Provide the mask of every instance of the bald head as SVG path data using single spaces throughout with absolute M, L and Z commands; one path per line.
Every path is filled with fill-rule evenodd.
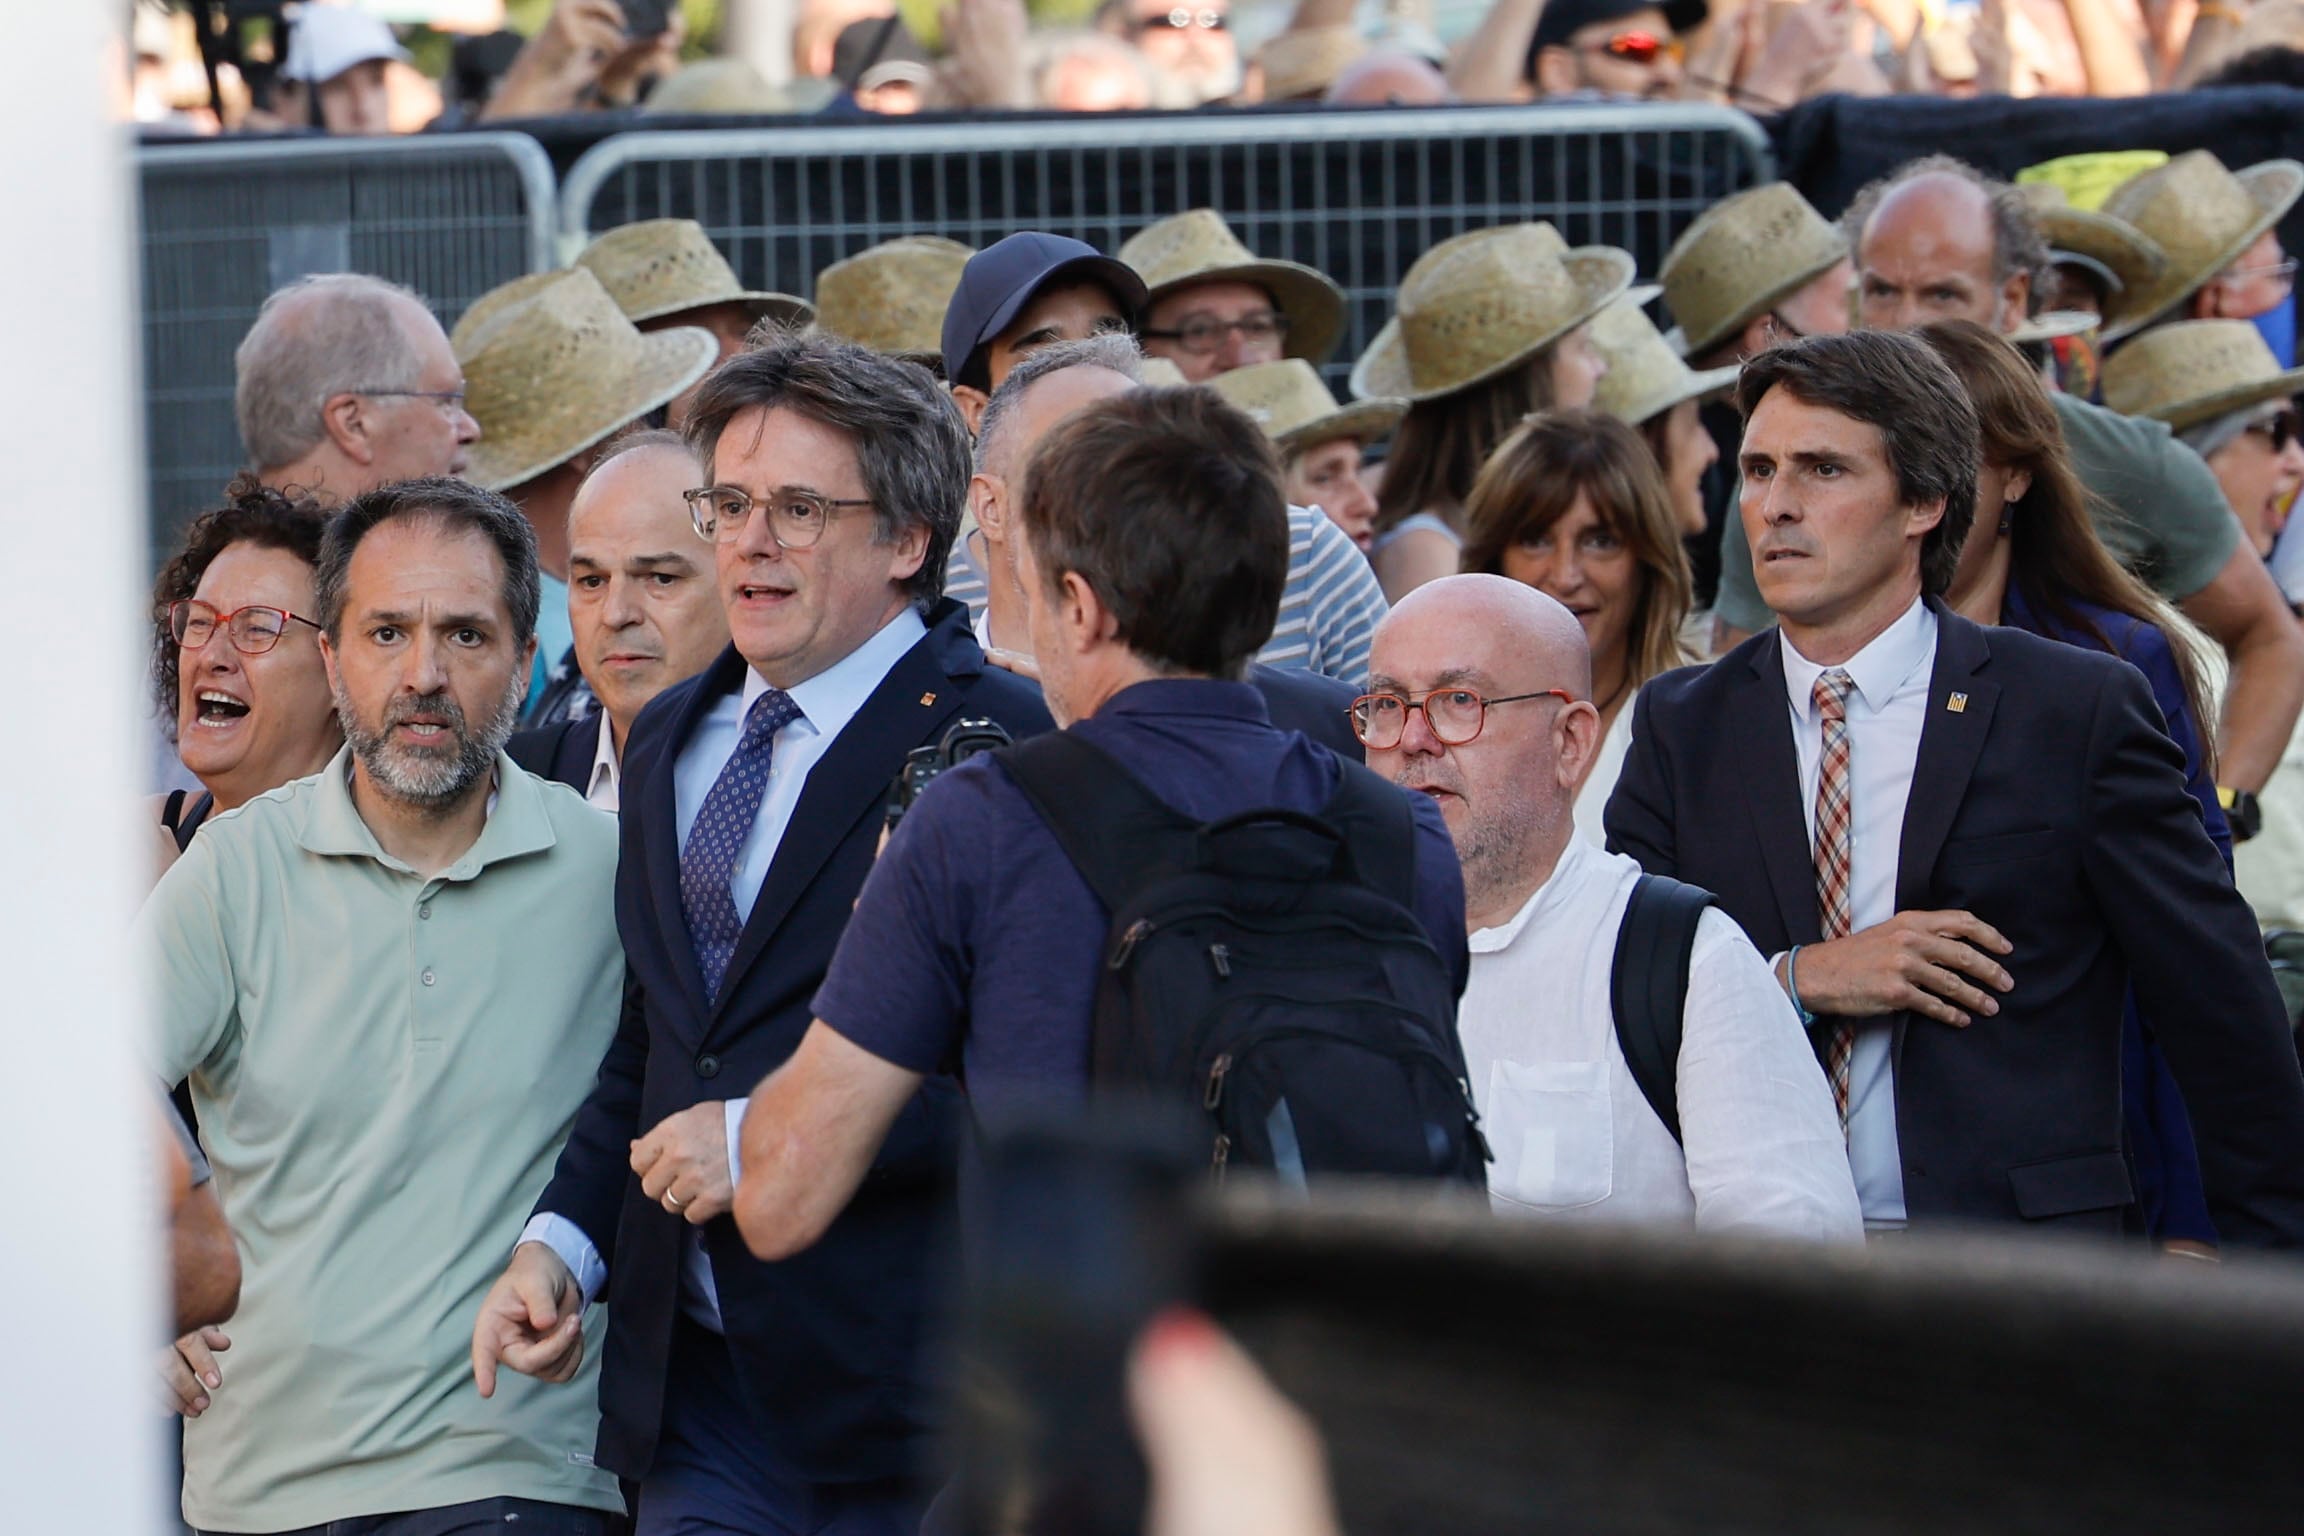
M 1557 687 L 1582 700 L 1590 696 L 1591 658 L 1585 631 L 1574 615 L 1555 599 L 1521 582 L 1490 574 L 1465 574 L 1435 580 L 1412 591 L 1393 608 L 1377 631 L 1375 658 L 1380 671 L 1389 635 L 1402 651 L 1423 651 L 1427 660 L 1454 653 L 1460 665 L 1480 667 L 1512 692 Z
M 1378 51 L 1367 54 L 1343 68 L 1323 98 L 1325 104 L 1418 106 L 1446 104 L 1456 99 L 1444 76 L 1428 62 L 1411 54 Z
M 1936 320 L 1967 319 L 2007 334 L 2025 320 L 2035 279 L 2046 266 L 2047 250 L 2021 197 L 2011 187 L 1946 156 L 1917 161 L 1860 193 L 1846 217 L 1859 270 L 1860 321 L 1869 329 L 1911 329 Z

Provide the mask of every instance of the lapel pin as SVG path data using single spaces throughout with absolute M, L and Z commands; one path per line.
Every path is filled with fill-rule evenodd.
M 919 701 L 922 707 L 926 707 L 933 706 L 936 700 L 936 694 L 932 692 L 927 692 L 922 695 Z
M 1967 707 L 1968 695 L 1963 692 L 1954 692 L 1949 695 L 1946 707 L 1949 712 L 1956 713 L 1963 713 Z

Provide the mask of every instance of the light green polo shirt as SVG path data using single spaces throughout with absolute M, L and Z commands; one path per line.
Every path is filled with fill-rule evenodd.
M 617 1023 L 624 967 L 612 913 L 616 821 L 498 754 L 498 796 L 479 840 L 454 866 L 428 880 L 382 851 L 350 798 L 347 749 L 326 769 L 210 820 L 158 885 L 138 921 L 139 951 L 153 961 L 158 1068 L 168 1082 L 189 1078 L 218 1193 L 241 1250 L 245 1282 L 210 1409 L 185 1425 L 183 1514 L 196 1528 L 271 1533 L 352 1517 L 510 1496 L 621 1510 L 614 1478 L 593 1467 L 601 1310 L 587 1316 L 584 1370 L 557 1387 L 505 1372 L 491 1401 L 477 1395 L 468 1354 L 480 1300 L 502 1270 L 594 1079 Z

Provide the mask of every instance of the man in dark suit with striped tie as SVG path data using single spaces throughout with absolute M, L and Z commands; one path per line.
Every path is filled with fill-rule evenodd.
M 1896 333 L 1808 338 L 1745 365 L 1742 514 L 1760 587 L 1779 623 L 1704 669 L 1670 673 L 1641 691 L 1631 752 L 1605 815 L 1610 845 L 1658 872 L 1711 889 L 1761 949 L 1813 1034 L 1839 1104 L 1864 1217 L 1874 1231 L 1957 1221 L 2019 1222 L 2116 1235 L 2135 1199 L 2123 1135 L 2120 1071 L 2124 992 L 2132 982 L 2191 1108 L 2211 1213 L 2227 1246 L 2304 1244 L 2304 1083 L 2256 930 L 2186 792 L 2184 766 L 2141 674 L 2117 658 L 1963 620 L 1942 603 L 1973 515 L 1979 451 L 1976 413 L 1957 379 L 1924 343 Z
M 710 541 L 733 644 L 706 672 L 667 691 L 640 713 L 624 749 L 617 919 L 630 970 L 623 1023 L 536 1214 L 474 1327 L 474 1370 L 485 1392 L 500 1365 L 557 1380 L 583 1348 L 581 1306 L 605 1292 L 614 1320 L 605 1341 L 599 1462 L 639 1485 L 641 1534 L 916 1531 L 928 1493 L 932 1393 L 926 1340 L 935 1225 L 950 1207 L 958 1113 L 956 1085 L 932 1077 L 903 1111 L 858 1200 L 812 1252 L 775 1265 L 751 1259 L 729 1217 L 745 1094 L 793 1051 L 810 1022 L 810 1004 L 875 854 L 888 788 L 910 749 L 933 744 L 960 717 L 992 717 L 1020 737 L 1051 724 L 1031 684 L 986 665 L 961 607 L 941 597 L 942 572 L 966 494 L 970 448 L 956 409 L 922 369 L 825 338 L 781 338 L 731 359 L 700 388 L 687 431 L 708 483 L 689 492 L 697 530 Z

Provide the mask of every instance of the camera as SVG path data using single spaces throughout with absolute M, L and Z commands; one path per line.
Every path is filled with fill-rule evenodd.
M 975 755 L 1012 744 L 1011 734 L 996 721 L 979 717 L 964 717 L 951 724 L 936 745 L 917 748 L 908 753 L 894 783 L 886 815 L 886 827 L 892 832 L 930 782 L 957 764 Z

